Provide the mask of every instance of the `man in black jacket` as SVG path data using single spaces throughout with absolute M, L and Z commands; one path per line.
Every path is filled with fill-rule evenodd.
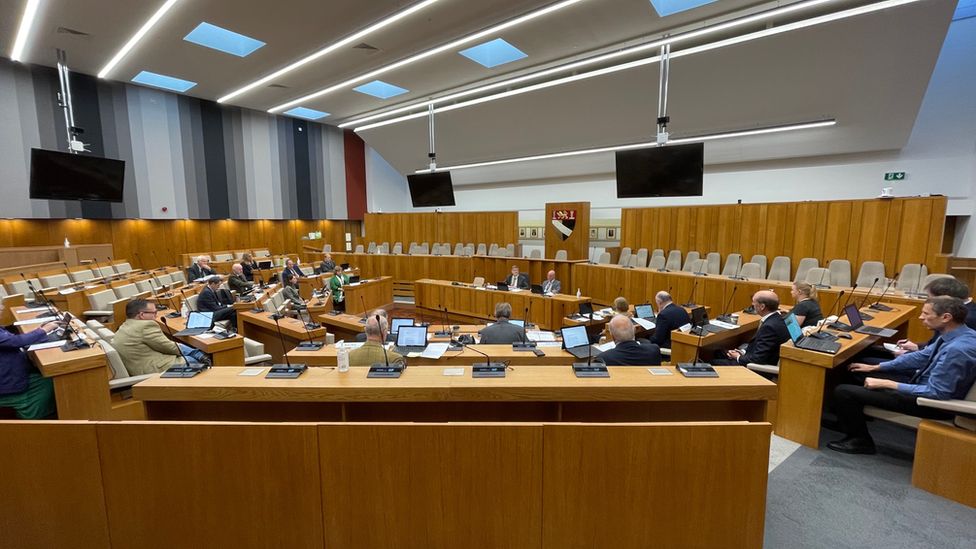
M 673 303 L 672 297 L 667 291 L 661 291 L 656 294 L 655 299 L 658 310 L 658 314 L 655 320 L 656 326 L 654 333 L 650 340 L 661 348 L 671 349 L 671 333 L 672 331 L 690 323 L 690 317 L 683 307 Z
M 661 365 L 660 347 L 646 340 L 635 341 L 635 330 L 634 325 L 630 318 L 624 315 L 615 315 L 608 324 L 609 329 L 615 343 L 615 347 L 598 355 L 595 359 L 609 365 L 632 366 Z
M 776 365 L 779 361 L 780 346 L 791 338 L 783 319 L 779 312 L 779 298 L 774 292 L 767 290 L 755 292 L 752 300 L 752 304 L 755 310 L 755 314 L 761 316 L 760 325 L 755 336 L 749 343 L 745 350 L 735 349 L 727 351 L 725 359 L 715 359 L 712 363 L 718 365 L 745 365 L 752 363 L 767 365 Z
M 195 263 L 188 268 L 188 280 L 191 282 L 207 276 L 210 276 L 214 274 L 213 270 L 209 267 L 210 258 L 207 256 L 200 256 L 195 259 Z
M 518 266 L 513 266 L 512 269 L 511 274 L 505 281 L 510 288 L 529 289 L 530 287 L 528 276 L 524 274 L 520 274 Z
M 231 324 L 231 328 L 236 330 L 237 324 L 237 315 L 236 310 L 232 307 L 233 300 L 226 295 L 221 295 L 229 293 L 218 289 L 221 282 L 218 276 L 208 279 L 206 287 L 199 293 L 196 304 L 196 309 L 201 312 L 214 312 L 213 318 L 214 322 L 219 322 L 225 320 L 229 320 Z
M 305 276 L 301 269 L 297 267 L 291 259 L 287 259 L 285 268 L 282 272 L 280 276 L 280 280 L 283 285 L 287 280 L 289 280 L 292 274 L 296 275 L 300 278 Z

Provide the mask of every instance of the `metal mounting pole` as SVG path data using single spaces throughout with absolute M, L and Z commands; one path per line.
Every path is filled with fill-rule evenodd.
M 429 165 L 431 172 L 435 172 L 436 168 L 435 135 L 434 126 L 434 105 L 429 103 L 428 107 L 429 147 L 428 156 L 430 160 Z
M 66 133 L 69 151 L 73 153 L 79 152 L 72 147 L 72 142 L 75 141 L 75 125 L 73 113 L 72 99 L 70 89 L 69 70 L 67 66 L 65 50 L 57 49 L 57 67 L 59 78 L 59 84 L 60 90 L 58 95 L 59 105 L 63 112 L 66 126 Z
M 669 136 L 667 130 L 667 126 L 669 122 L 669 117 L 667 114 L 667 104 L 669 72 L 670 50 L 670 44 L 666 44 L 661 47 L 660 58 L 659 102 L 657 124 L 657 142 L 660 146 L 666 144 Z

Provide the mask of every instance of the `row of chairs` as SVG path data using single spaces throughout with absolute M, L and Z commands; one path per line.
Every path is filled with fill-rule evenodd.
M 9 288 L 5 288 L 0 285 L 0 296 L 4 297 L 15 294 L 20 294 L 32 300 L 34 295 L 30 288 L 32 286 L 37 289 L 61 289 L 75 284 L 115 275 L 124 275 L 132 272 L 133 268 L 127 261 L 114 265 L 108 265 L 96 268 L 81 270 L 69 273 L 60 273 L 38 277 L 8 281 Z
M 243 259 L 243 255 L 249 252 L 246 250 L 239 250 L 234 252 L 214 253 L 212 256 L 208 254 L 198 254 L 207 257 L 212 261 L 221 262 L 239 261 L 239 260 Z M 271 257 L 271 252 L 267 249 L 261 249 L 251 252 L 253 258 L 258 259 Z
M 501 246 L 496 243 L 487 244 L 483 243 L 473 244 L 475 243 L 457 243 L 452 247 L 450 243 L 443 243 L 411 242 L 407 249 L 406 255 L 422 255 L 463 256 L 484 255 L 498 257 L 515 257 L 516 249 L 514 244 L 509 244 L 505 246 Z M 391 248 L 389 241 L 381 243 L 371 242 L 366 246 L 359 244 L 354 249 L 354 253 L 385 254 L 403 255 L 403 243 L 395 242 Z M 329 253 L 333 252 L 331 244 L 325 244 L 322 253 Z M 539 250 L 534 250 L 531 257 L 538 258 L 542 256 Z

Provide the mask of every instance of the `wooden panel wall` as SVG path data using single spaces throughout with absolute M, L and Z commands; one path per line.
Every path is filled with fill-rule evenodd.
M 567 258 L 571 260 L 578 259 L 587 259 L 589 255 L 590 202 L 574 202 L 570 203 L 546 203 L 545 251 L 545 257 L 554 258 L 557 251 L 564 249 L 567 253 Z M 575 222 L 572 233 L 567 238 L 552 226 L 555 211 L 575 211 Z
M 405 253 L 410 242 L 447 242 L 453 244 L 458 242 L 490 245 L 493 241 L 501 246 L 518 243 L 518 212 L 460 212 L 438 213 L 406 213 L 384 214 L 369 213 L 365 215 L 365 242 L 389 242 L 392 247 L 395 242 L 402 242 Z
M 126 258 L 137 268 L 177 263 L 182 254 L 246 248 L 269 248 L 273 254 L 300 252 L 302 247 L 302 236 L 314 231 L 322 231 L 322 240 L 310 241 L 319 250 L 324 243 L 331 243 L 335 249 L 343 247 L 345 232 L 352 232 L 354 244 L 359 242 L 361 223 L 357 221 L 303 220 L 155 220 L 128 219 L 124 220 L 31 220 L 17 219 L 13 220 L 0 220 L 0 247 L 49 246 L 62 245 L 66 236 L 72 244 L 112 244 L 115 258 Z
M 781 203 L 717 205 L 622 209 L 621 246 L 654 249 L 708 252 L 719 252 L 724 257 L 731 253 L 741 253 L 747 262 L 753 254 L 765 254 L 771 263 L 773 257 L 781 255 L 791 257 L 793 269 L 802 257 L 816 257 L 823 266 L 832 259 L 849 259 L 854 276 L 863 261 L 883 261 L 889 274 L 893 274 L 906 263 L 925 263 L 931 272 L 946 272 L 945 258 L 941 253 L 947 198 L 943 197 L 910 198 Z

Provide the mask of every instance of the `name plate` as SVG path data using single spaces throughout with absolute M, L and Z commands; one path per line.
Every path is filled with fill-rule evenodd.
M 367 378 L 400 378 L 404 368 L 402 365 L 392 365 L 388 366 L 384 365 L 372 365 L 367 374 Z
M 264 378 L 277 379 L 297 379 L 301 374 L 307 370 L 307 366 L 304 364 L 297 364 L 295 365 L 275 365 L 269 369 L 269 371 Z
M 610 375 L 606 365 L 598 364 L 591 364 L 579 363 L 573 365 L 574 374 L 579 378 L 609 378 Z
M 472 378 L 502 378 L 506 377 L 506 366 L 501 363 L 493 363 L 489 364 L 483 363 L 475 363 L 472 368 Z

